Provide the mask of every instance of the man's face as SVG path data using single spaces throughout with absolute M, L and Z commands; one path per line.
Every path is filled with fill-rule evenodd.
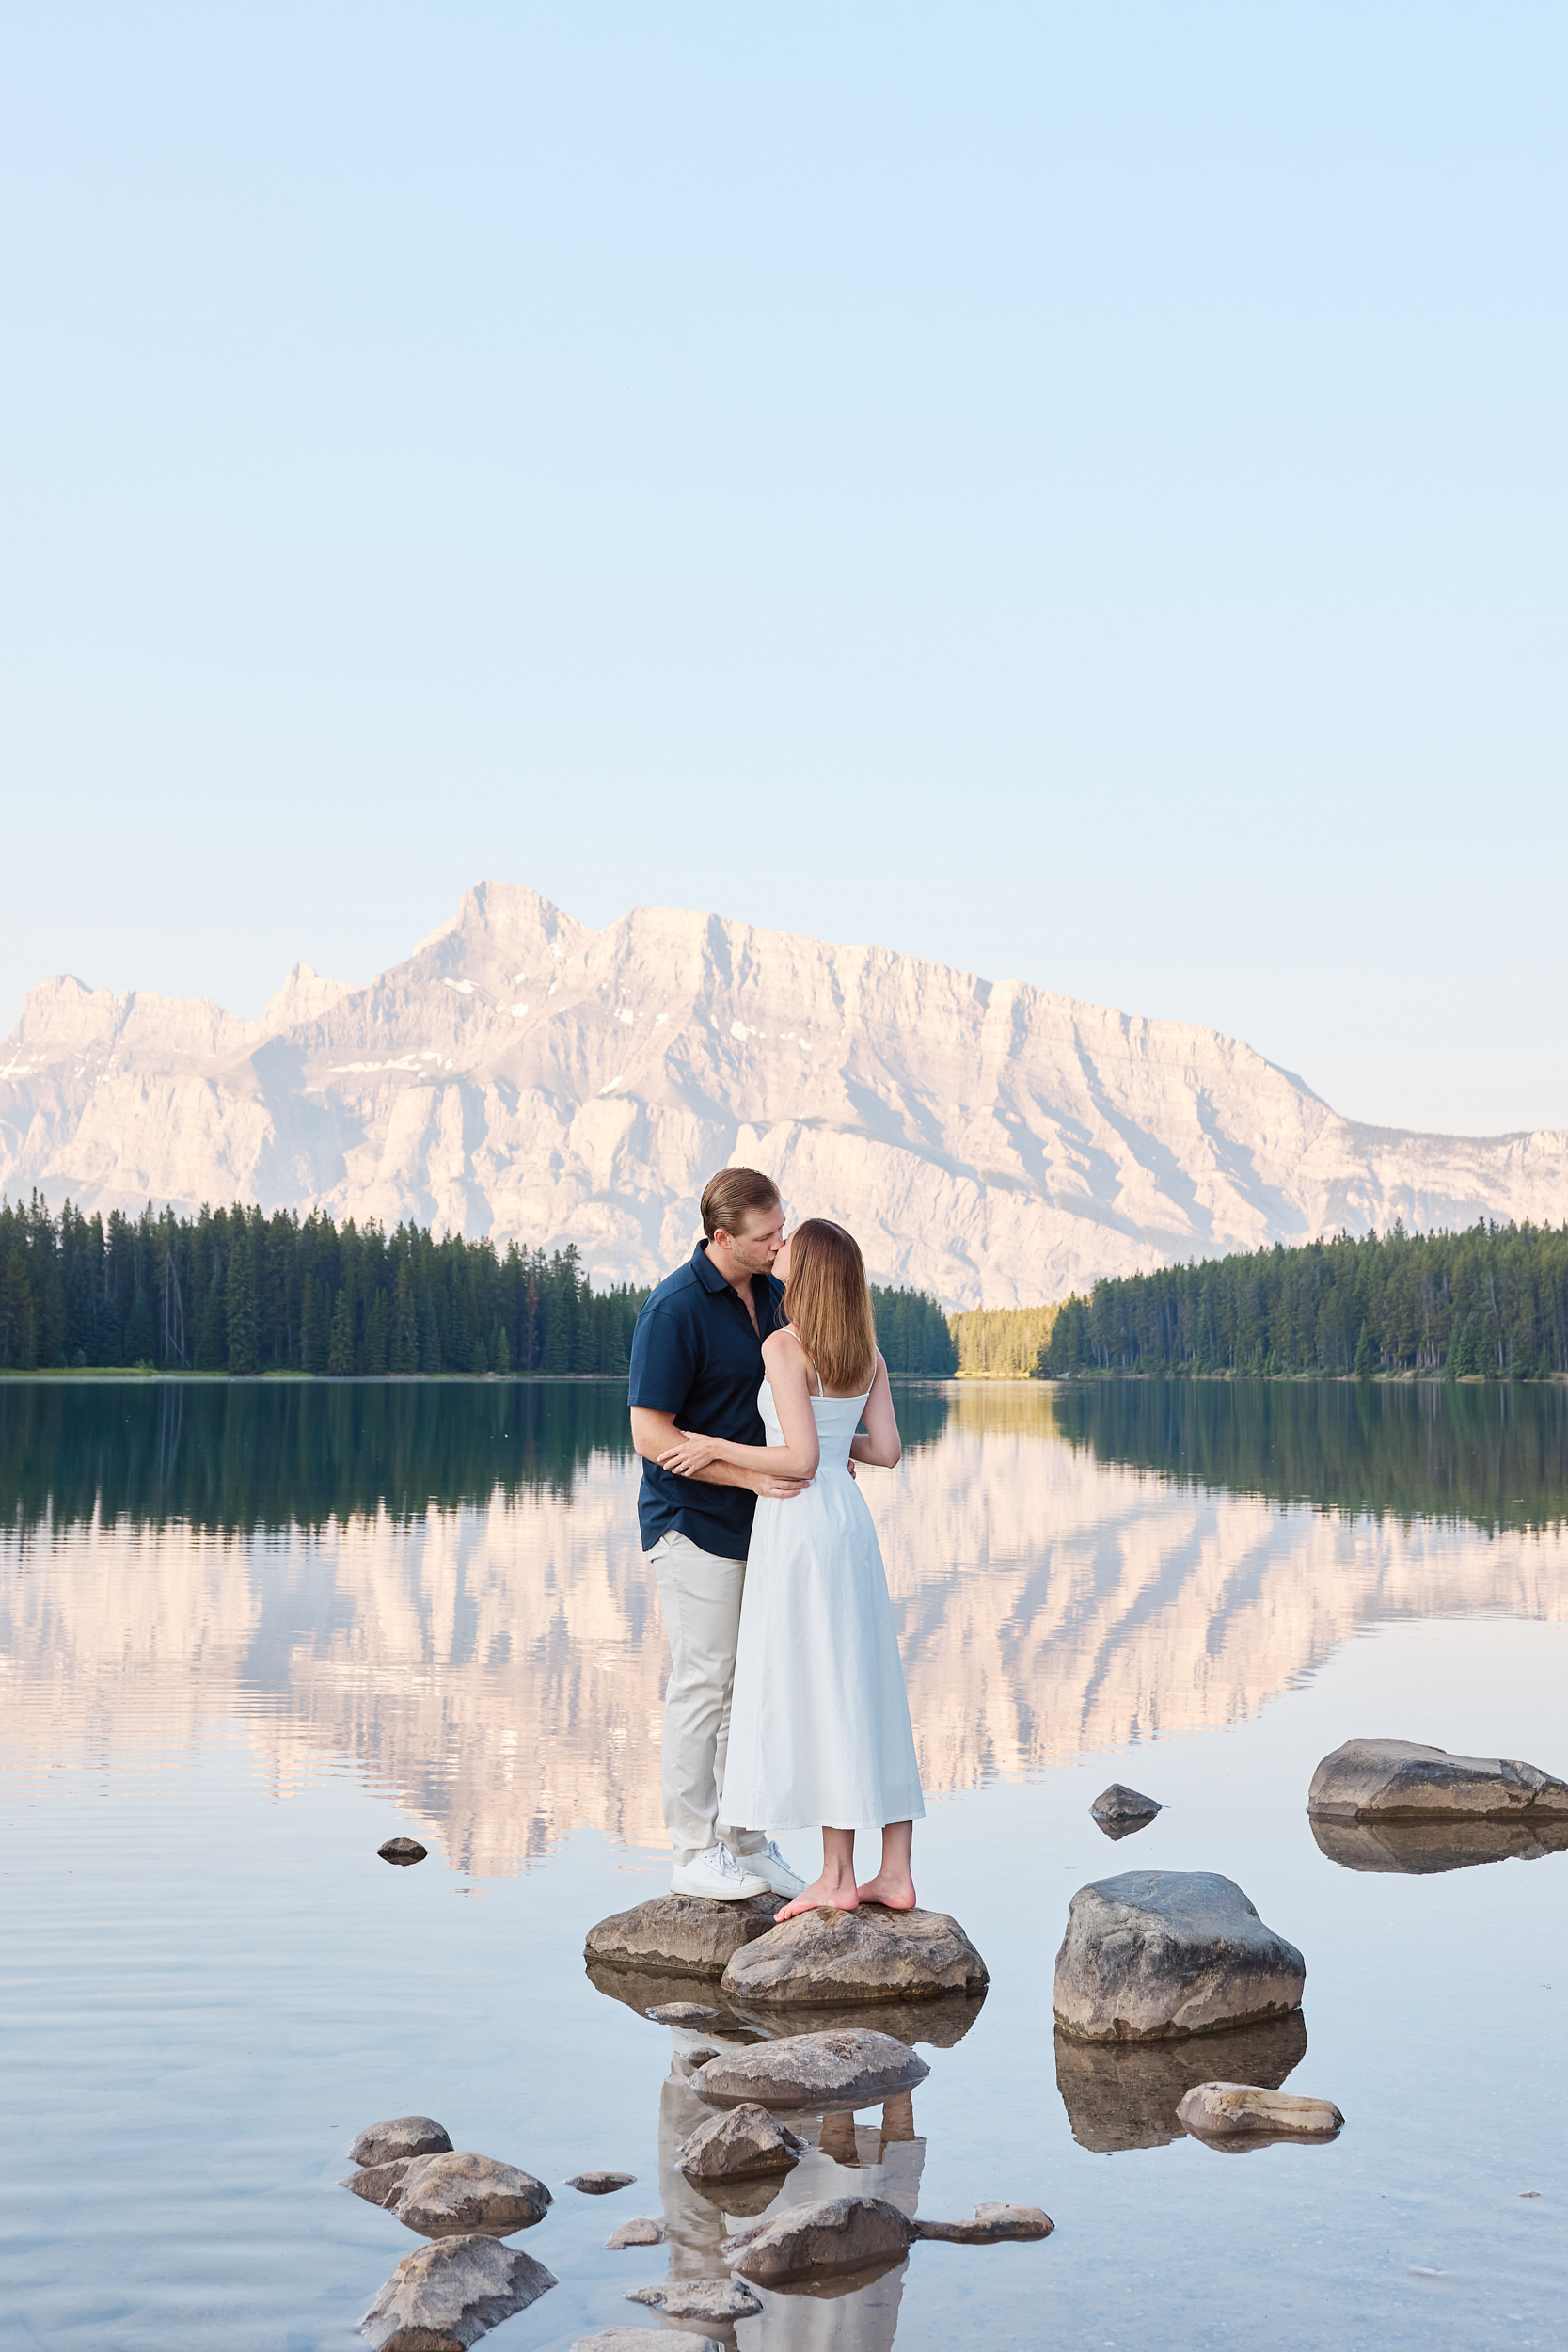
M 746 1212 L 739 1233 L 715 1236 L 727 1242 L 729 1254 L 737 1270 L 747 1275 L 769 1272 L 782 1246 L 785 1220 L 782 1202 Z

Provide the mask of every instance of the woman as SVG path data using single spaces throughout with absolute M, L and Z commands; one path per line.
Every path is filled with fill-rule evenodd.
M 906 1692 L 879 1548 L 870 1512 L 847 1469 L 850 1461 L 893 1468 L 902 1454 L 885 1364 L 877 1349 L 872 1306 L 860 1248 L 845 1229 L 822 1218 L 803 1221 L 775 1263 L 790 1323 L 763 1343 L 765 1379 L 758 1398 L 769 1442 L 759 1448 L 687 1433 L 659 1460 L 687 1476 L 715 1462 L 812 1480 L 802 1495 L 757 1502 L 747 1565 L 723 1790 L 727 1818 L 785 1827 L 820 1826 L 823 1839 L 822 1874 L 776 1915 L 780 1921 L 822 1905 L 852 1912 L 863 1901 L 911 1910 L 916 1901 L 911 1868 L 911 1823 L 924 1813 Z M 882 1830 L 881 1867 L 857 1887 L 853 1866 L 856 1831 Z

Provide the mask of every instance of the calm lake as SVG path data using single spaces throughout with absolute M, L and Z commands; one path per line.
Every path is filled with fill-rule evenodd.
M 992 1987 L 958 2040 L 940 2027 L 909 2118 L 871 2109 L 813 2149 L 781 2193 L 791 2201 L 866 2187 L 940 2219 L 993 2198 L 1044 2205 L 1057 2231 L 1040 2246 L 917 2246 L 904 2267 L 850 2295 L 763 2296 L 763 2315 L 712 2332 L 739 2352 L 885 2352 L 885 2347 L 1566 2345 L 1568 1854 L 1497 1848 L 1490 1860 L 1371 1838 L 1325 1851 L 1304 1813 L 1313 1766 L 1346 1737 L 1385 1735 L 1568 1768 L 1568 1395 L 1560 1390 L 1259 1385 L 1056 1389 L 1027 1383 L 902 1391 L 905 1464 L 863 1476 L 888 1563 L 929 1806 L 914 1854 L 922 1902 L 955 1913 L 988 1960 Z M 0 2344 L 103 2352 L 352 2352 L 359 2315 L 416 2237 L 336 2185 L 362 2125 L 413 2110 L 549 2183 L 556 2202 L 524 2245 L 562 2283 L 484 2341 L 506 2352 L 560 2352 L 591 2328 L 661 2325 L 626 2289 L 718 2270 L 725 2217 L 672 2169 L 672 2148 L 701 2116 L 666 2028 L 588 1979 L 580 1953 L 590 1924 L 665 1888 L 657 1747 L 667 1650 L 637 1537 L 623 1384 L 10 1382 L 0 1384 L 0 1770 L 4 1790 Z M 1337 2142 L 1221 2154 L 1181 2135 L 1171 2111 L 1186 2084 L 1223 2071 L 1201 2042 L 1156 2054 L 1057 2048 L 1052 1967 L 1074 1889 L 1143 1864 L 1226 1872 L 1307 1959 L 1304 2016 L 1250 2051 L 1247 2074 L 1337 2101 L 1349 2120 Z M 1137 1838 L 1112 1845 L 1087 1806 L 1116 1778 L 1165 1805 Z M 610 2254 L 609 2232 L 637 2214 L 665 2217 L 668 2245 Z M 639 2176 L 608 2199 L 563 2186 L 592 2166 Z M 431 1848 L 419 1867 L 388 1868 L 375 1848 L 401 1832 Z

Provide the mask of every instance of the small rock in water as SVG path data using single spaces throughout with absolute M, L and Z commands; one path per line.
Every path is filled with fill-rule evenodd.
M 736 1948 L 771 1930 L 779 1899 L 771 1894 L 735 1903 L 667 1894 L 600 1921 L 588 1932 L 584 1957 L 590 1962 L 637 1969 L 645 1972 L 719 1979 Z
M 670 2318 L 728 2323 L 758 2314 L 764 2307 L 747 2286 L 728 2278 L 674 2280 L 628 2292 L 626 2299 L 661 2311 Z
M 707 2120 L 676 2149 L 673 2160 L 675 2168 L 690 2178 L 705 2180 L 736 2180 L 783 2174 L 794 2169 L 808 2143 L 774 2119 L 762 2105 L 748 2102 Z
M 1114 1839 L 1120 1839 L 1147 1826 L 1163 1807 L 1158 1802 L 1119 1783 L 1113 1783 L 1090 1804 L 1091 1815 L 1104 1833 Z
M 721 2250 L 736 2270 L 756 2283 L 771 2286 L 794 2278 L 825 2277 L 902 2261 L 914 2236 L 914 2223 L 890 2201 L 871 2196 L 841 2197 L 793 2207 L 773 2221 L 764 2221 L 724 2241 Z
M 418 1863 L 426 1858 L 428 1850 L 416 1840 L 403 1836 L 396 1836 L 386 1841 L 377 1850 L 379 1857 L 392 1865 L 406 1866 Z
M 720 2022 L 722 2013 L 718 2009 L 695 2002 L 673 2001 L 647 2007 L 645 2014 L 653 2021 L 673 2026 L 710 2026 Z
M 1211 2081 L 1196 2085 L 1186 2093 L 1177 2108 L 1178 2119 L 1192 2136 L 1207 2139 L 1255 2137 L 1325 2139 L 1334 2137 L 1344 2125 L 1343 2113 L 1330 2102 L 1253 2085 Z
M 361 2131 L 349 2149 L 350 2160 L 371 2168 L 401 2159 L 444 2153 L 451 2149 L 451 2141 L 444 2127 L 428 2116 L 409 2115 L 372 2124 Z
M 607 2242 L 607 2250 L 623 2250 L 627 2249 L 656 2246 L 665 2242 L 665 2233 L 660 2222 L 645 2217 L 637 2217 L 626 2221 L 617 2228 Z
M 434 2239 L 478 2233 L 499 2238 L 538 2223 L 552 2201 L 550 2191 L 532 2175 L 490 2157 L 470 2152 L 451 2152 L 424 2158 L 411 2167 L 392 2211 L 405 2226 Z
M 1068 1927 L 1055 1964 L 1054 2013 L 1065 2032 L 1090 2042 L 1140 2041 L 1205 2033 L 1299 2009 L 1305 1985 L 1305 1961 L 1297 1948 L 1264 1924 L 1240 1886 L 1216 1872 L 1134 1871 L 1082 1887 L 1071 1899 Z
M 974 2219 L 968 2223 L 950 2223 L 916 2219 L 911 2226 L 915 2239 L 978 2245 L 1006 2242 L 1037 2242 L 1053 2233 L 1054 2223 L 1041 2209 L 996 2201 L 977 2204 Z
M 526 2308 L 559 2282 L 551 2272 L 525 2252 L 505 2247 L 489 2236 L 450 2237 L 417 2250 L 403 2260 L 359 2323 L 372 2352 L 463 2352 L 500 2322 Z
M 887 2035 L 864 2029 L 842 2029 L 784 2037 L 742 2051 L 719 2054 L 691 2074 L 691 2087 L 709 2106 L 733 2106 L 753 2102 L 771 2109 L 858 2107 L 872 2105 L 913 2088 L 930 2070 L 908 2046 Z
M 720 2340 L 682 2330 L 667 2330 L 655 2334 L 646 2329 L 628 2327 L 615 2327 L 576 2339 L 570 2352 L 648 2352 L 651 2345 L 658 2352 L 725 2352 Z
M 960 1926 L 949 1915 L 919 1910 L 901 1912 L 868 1904 L 850 1914 L 824 1907 L 801 1914 L 739 1947 L 723 1971 L 722 1991 L 732 2000 L 748 2008 L 813 2007 L 971 1996 L 983 1993 L 990 1979 L 983 1960 Z
M 1398 1740 L 1350 1740 L 1319 1763 L 1308 1789 L 1308 1815 L 1338 1820 L 1509 1819 L 1541 1820 L 1568 1815 L 1568 1783 L 1521 1760 L 1465 1756 Z
M 568 2178 L 566 2185 L 585 2194 L 598 2196 L 609 2194 L 634 2184 L 637 2176 L 625 2172 L 610 2170 L 589 2170 Z
M 364 2200 L 384 2208 L 395 2205 L 407 2173 L 416 2158 L 402 2158 L 392 2162 L 365 2168 L 347 2177 L 339 2184 Z

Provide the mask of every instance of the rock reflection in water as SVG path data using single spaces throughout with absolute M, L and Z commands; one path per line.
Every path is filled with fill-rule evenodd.
M 1358 1872 L 1432 1875 L 1510 1859 L 1533 1860 L 1568 1851 L 1568 1820 L 1527 1821 L 1499 1820 L 1389 1822 L 1342 1821 L 1311 1817 L 1310 1825 L 1321 1852 L 1340 1867 Z
M 1175 2114 L 1182 2096 L 1197 2083 L 1218 2080 L 1243 2082 L 1278 2090 L 1306 2055 L 1308 2036 L 1300 2011 L 1281 2019 L 1171 2042 L 1088 2044 L 1069 2040 L 1057 2030 L 1055 2037 L 1056 2081 L 1075 2140 L 1088 2151 L 1109 2153 L 1164 2146 L 1186 2136 Z
M 823 2032 L 835 2029 L 864 2029 L 889 2034 L 912 2048 L 920 2044 L 938 2049 L 952 2049 L 972 2030 L 985 2004 L 985 1991 L 972 1997 L 840 2005 L 795 2012 L 780 2008 L 754 2010 L 727 1999 L 712 1979 L 655 1974 L 589 1960 L 584 1970 L 595 1989 L 645 2018 L 651 2008 L 679 2002 L 718 2009 L 718 2023 L 701 2026 L 703 2040 L 759 2041 L 801 2032 Z

